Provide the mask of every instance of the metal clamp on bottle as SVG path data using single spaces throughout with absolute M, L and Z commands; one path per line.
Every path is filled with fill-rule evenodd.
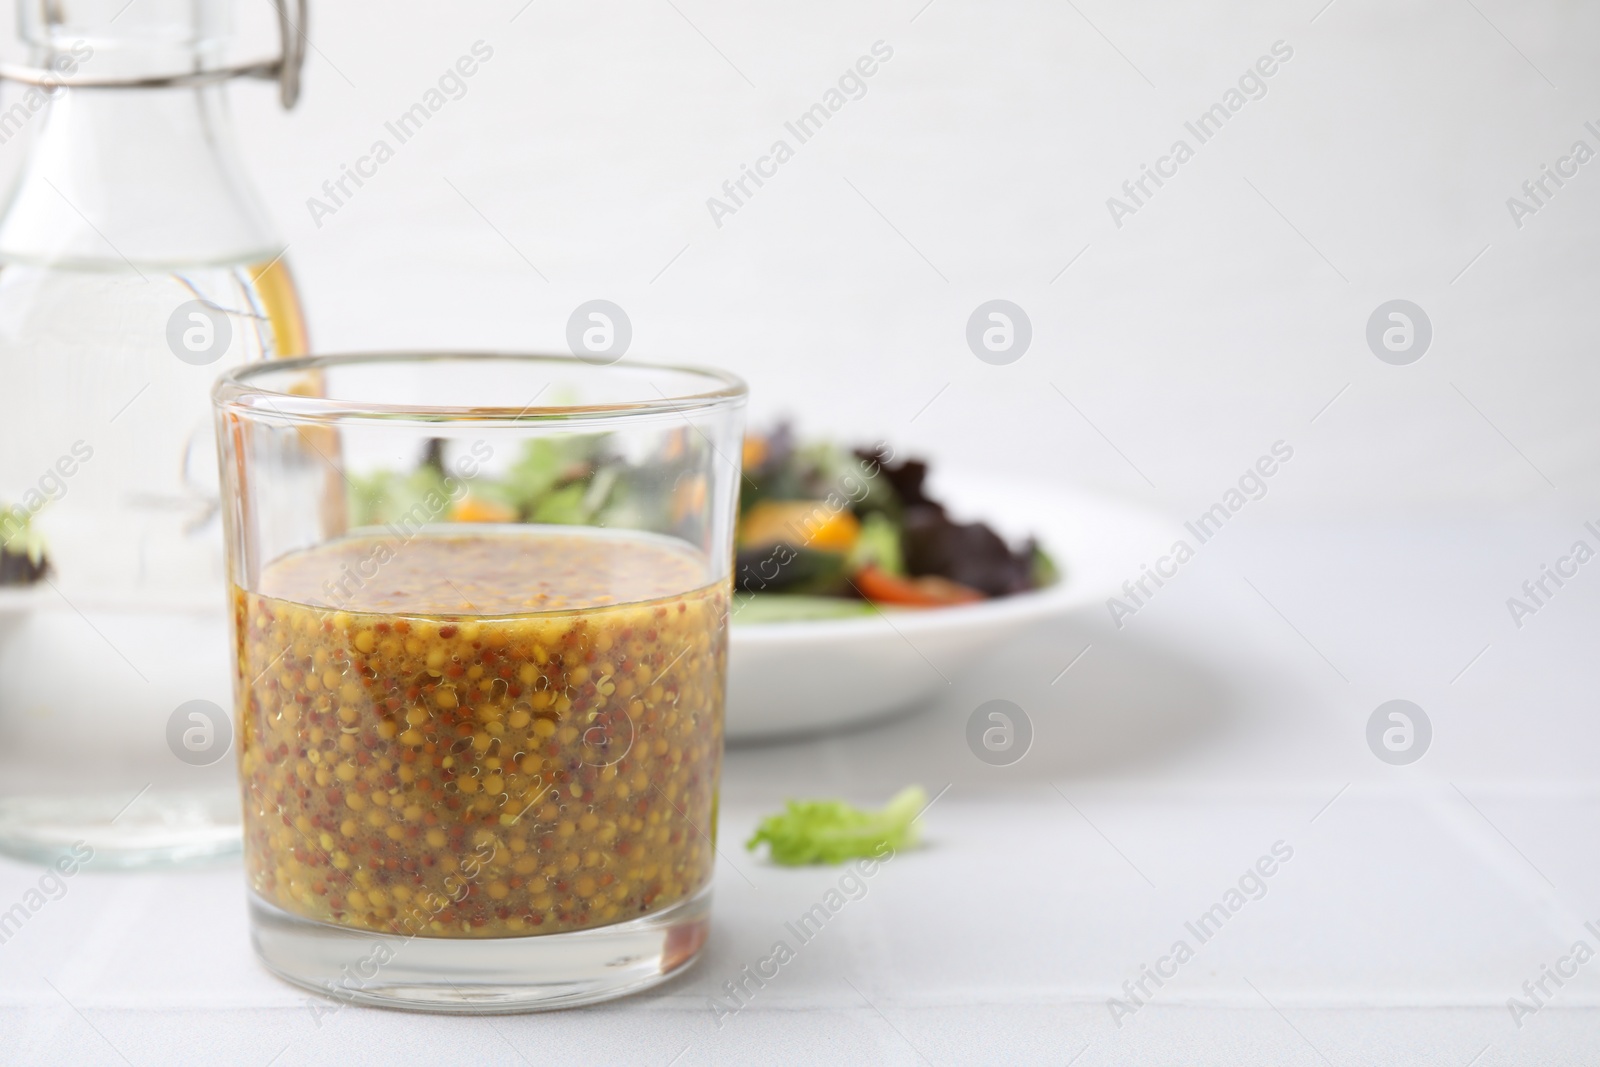
M 272 0 L 277 16 L 281 44 L 280 57 L 223 67 L 150 77 L 97 79 L 64 74 L 42 68 L 0 62 L 0 81 L 9 81 L 53 90 L 59 87 L 87 89 L 191 88 L 214 84 L 237 78 L 252 78 L 278 82 L 281 106 L 291 110 L 299 100 L 307 44 L 308 0 L 294 0 L 295 12 L 291 17 L 288 0 Z

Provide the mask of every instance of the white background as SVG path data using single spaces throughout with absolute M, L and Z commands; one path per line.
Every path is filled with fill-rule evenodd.
M 319 350 L 446 346 L 562 349 L 570 311 L 593 297 L 620 303 L 634 322 L 633 355 L 719 363 L 750 380 L 757 419 L 792 413 L 808 433 L 890 439 L 943 465 L 1119 494 L 1162 512 L 1174 533 L 1280 439 L 1296 456 L 1191 567 L 1121 631 L 1100 611 L 1039 631 L 914 717 L 833 739 L 731 752 L 727 765 L 714 942 L 695 975 L 633 1001 L 585 1012 L 484 1023 L 347 1010 L 325 1025 L 249 960 L 237 869 L 144 879 L 87 875 L 0 953 L 0 1019 L 31 1036 L 15 1062 L 122 1062 L 358 1063 L 453 1054 L 486 1062 L 823 1062 L 1253 1063 L 1596 1063 L 1600 983 L 1587 971 L 1519 1030 L 1505 1004 L 1600 916 L 1596 576 L 1585 570 L 1520 629 L 1505 602 L 1600 518 L 1593 350 L 1600 159 L 1518 229 L 1505 202 L 1600 120 L 1600 9 L 1571 0 L 1286 3 L 812 3 L 787 7 L 704 2 L 432 4 L 343 0 L 317 5 L 304 104 L 285 116 L 262 86 L 233 90 L 242 150 L 287 242 Z M 911 779 L 952 790 L 928 815 L 930 847 L 902 858 L 745 1014 L 716 1030 L 705 1000 L 835 876 L 770 868 L 736 847 L 761 813 L 791 794 L 879 801 Z M 1201 958 L 1119 1030 L 1104 1003 L 1280 837 L 1297 856 Z M 1295 54 L 1228 126 L 1119 230 L 1104 204 L 1281 39 Z M 481 38 L 495 58 L 337 214 L 316 227 L 305 204 Z M 717 228 L 704 204 L 881 39 L 895 56 L 746 206 Z M 1035 748 L 1013 768 L 982 767 L 961 740 L 971 709 L 991 698 L 1013 699 L 1033 716 Z M 1365 747 L 1367 716 L 1396 696 L 1428 709 L 1434 747 L 1411 768 L 1382 765 Z M 1413 299 L 1432 318 L 1433 347 L 1411 367 L 1386 366 L 1365 345 L 1367 316 L 1391 298 Z M 963 337 L 973 308 L 999 296 L 1031 316 L 1033 347 L 1010 367 L 980 363 Z M 36 873 L 0 864 L 0 904 L 19 898 Z
M 619 303 L 634 321 L 634 355 L 711 361 L 749 378 L 758 417 L 790 412 L 811 432 L 894 439 L 931 453 L 1189 505 L 1211 500 L 1277 438 L 1303 448 L 1303 467 L 1274 491 L 1273 509 L 1343 514 L 1404 504 L 1537 503 L 1596 488 L 1592 299 L 1600 166 L 1587 167 L 1519 231 L 1504 202 L 1560 155 L 1600 116 L 1593 52 L 1600 12 L 1575 0 L 1526 4 L 1432 0 L 1402 4 L 1135 4 L 810 3 L 797 7 L 685 3 L 318 4 L 303 106 L 283 116 L 266 88 L 234 91 L 242 149 L 285 236 L 319 349 L 470 345 L 562 349 L 569 312 L 596 296 Z M 316 227 L 306 204 L 480 38 L 495 57 L 343 210 Z M 1295 53 L 1254 100 L 1118 230 L 1104 202 L 1161 153 L 1279 39 Z M 706 204 L 880 39 L 895 56 L 738 214 L 715 226 Z M 1363 339 L 1368 314 L 1393 297 L 1418 302 L 1434 322 L 1434 346 L 1418 365 L 1395 369 L 1374 360 Z M 1031 351 L 1008 368 L 979 363 L 964 344 L 965 321 L 982 300 L 1014 300 L 1034 322 Z

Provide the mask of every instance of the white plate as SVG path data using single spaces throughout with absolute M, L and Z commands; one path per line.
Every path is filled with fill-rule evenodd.
M 814 733 L 883 717 L 924 702 L 1020 630 L 1091 606 L 1105 612 L 1104 602 L 1139 572 L 1139 563 L 1172 541 L 1169 525 L 1148 512 L 1124 502 L 1040 484 L 944 474 L 931 489 L 958 521 L 983 520 L 1014 542 L 1035 535 L 1063 572 L 1064 580 L 1050 588 L 965 606 L 892 612 L 854 618 L 734 625 L 731 634 L 726 736 L 730 740 L 753 740 Z
M 984 520 L 1014 543 L 1035 535 L 1062 569 L 1064 580 L 1051 588 L 966 606 L 900 611 L 843 619 L 734 625 L 731 636 L 726 737 L 734 742 L 810 734 L 881 718 L 926 701 L 1020 630 L 1075 611 L 1104 609 L 1104 602 L 1173 540 L 1172 524 L 1125 502 L 1037 483 L 958 475 L 944 469 L 933 480 L 932 491 L 959 521 Z M 0 641 L 8 641 L 34 608 L 60 606 L 47 589 L 0 590 Z

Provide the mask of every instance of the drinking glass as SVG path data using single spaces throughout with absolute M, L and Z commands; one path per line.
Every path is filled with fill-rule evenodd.
M 722 745 L 728 616 L 745 386 L 721 371 L 524 355 L 421 353 L 314 357 L 253 364 L 224 375 L 214 392 L 231 602 L 237 742 L 253 937 L 258 956 L 278 975 L 346 1002 L 453 1012 L 501 1012 L 589 1003 L 647 987 L 690 964 L 706 941 Z

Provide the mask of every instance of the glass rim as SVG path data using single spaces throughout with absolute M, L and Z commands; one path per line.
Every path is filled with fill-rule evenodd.
M 433 350 L 355 352 L 250 361 L 220 375 L 211 393 L 215 408 L 243 412 L 252 416 L 300 422 L 320 422 L 368 419 L 396 422 L 550 423 L 667 414 L 680 416 L 739 405 L 747 399 L 749 389 L 743 379 L 728 371 L 696 365 L 623 360 L 603 364 L 573 356 L 550 353 L 439 349 Z M 295 374 L 339 367 L 390 363 L 400 365 L 452 360 L 583 366 L 604 370 L 669 372 L 701 379 L 709 388 L 698 392 L 663 393 L 661 398 L 593 404 L 537 404 L 538 397 L 523 407 L 491 405 L 479 406 L 380 403 L 309 396 L 268 387 L 255 380 L 270 374 Z

